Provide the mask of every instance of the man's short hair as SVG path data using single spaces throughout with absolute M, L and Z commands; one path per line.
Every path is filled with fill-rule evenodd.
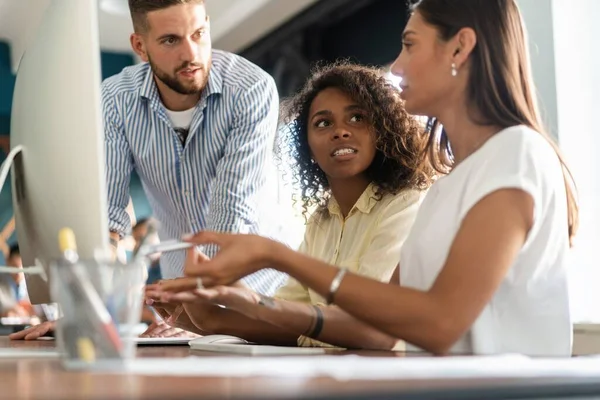
M 147 15 L 150 12 L 164 9 L 172 6 L 197 3 L 195 4 L 204 4 L 204 0 L 128 0 L 130 12 L 135 32 L 138 33 L 143 33 L 148 30 Z
M 9 250 L 9 254 L 8 257 L 9 259 L 16 256 L 20 256 L 20 252 L 18 244 L 14 244 L 16 245 L 12 245 Z

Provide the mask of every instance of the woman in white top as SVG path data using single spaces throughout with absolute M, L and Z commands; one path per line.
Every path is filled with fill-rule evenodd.
M 416 4 L 403 34 L 403 49 L 392 68 L 393 73 L 401 77 L 406 109 L 411 113 L 432 116 L 445 127 L 443 135 L 437 128 L 432 130 L 430 146 L 434 166 L 448 174 L 436 182 L 426 196 L 403 250 L 399 264 L 400 286 L 378 282 L 329 266 L 260 237 L 202 232 L 188 240 L 198 243 L 217 243 L 222 250 L 208 263 L 187 266 L 186 273 L 199 278 L 198 284 L 208 288 L 196 291 L 210 301 L 243 308 L 225 285 L 268 265 L 287 273 L 340 307 L 352 316 L 410 344 L 411 348 L 421 349 L 438 354 L 462 352 L 480 354 L 515 352 L 532 355 L 567 356 L 571 354 L 571 324 L 568 299 L 566 257 L 577 226 L 578 215 L 573 180 L 555 145 L 543 131 L 536 105 L 523 23 L 516 2 L 512 0 L 423 0 Z M 258 297 L 244 301 L 260 305 L 269 306 L 269 302 Z

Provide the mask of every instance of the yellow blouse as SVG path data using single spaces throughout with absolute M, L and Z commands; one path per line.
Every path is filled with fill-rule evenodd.
M 304 239 L 298 251 L 333 265 L 348 269 L 348 271 L 383 282 L 389 281 L 400 259 L 401 249 L 415 219 L 422 197 L 420 191 L 408 190 L 395 195 L 386 194 L 378 201 L 375 192 L 375 187 L 372 183 L 362 194 L 345 219 L 343 217 L 339 206 L 333 197 L 329 200 L 327 212 L 313 214 L 307 224 Z M 290 277 L 287 283 L 279 289 L 275 296 L 280 299 L 322 306 L 325 302 L 323 297 Z M 321 342 L 301 336 L 297 343 L 302 346 L 325 346 Z

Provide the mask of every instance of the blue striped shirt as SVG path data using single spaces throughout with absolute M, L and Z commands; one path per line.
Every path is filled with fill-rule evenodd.
M 109 228 L 123 234 L 129 231 L 131 223 L 126 210 L 129 200 L 129 184 L 133 168 L 139 176 L 155 217 L 160 222 L 159 233 L 161 240 L 179 238 L 184 234 L 203 230 L 266 234 L 269 227 L 261 226 L 259 219 L 259 206 L 267 189 L 267 173 L 272 160 L 273 146 L 278 120 L 278 94 L 273 78 L 260 68 L 239 56 L 214 49 L 208 82 L 195 109 L 185 145 L 179 139 L 160 99 L 151 68 L 147 62 L 127 67 L 119 74 L 106 79 L 102 85 L 102 97 L 105 140 Z M 287 277 L 273 270 L 262 270 L 246 278 L 245 282 L 256 291 L 270 295 Z M 185 251 L 164 253 L 160 261 L 163 277 L 167 279 L 183 275 Z M 215 248 L 209 246 L 206 251 L 209 256 L 215 255 Z

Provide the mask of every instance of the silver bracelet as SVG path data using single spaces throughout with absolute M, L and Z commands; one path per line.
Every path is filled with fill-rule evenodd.
M 275 306 L 275 302 L 273 298 L 265 296 L 261 294 L 259 294 L 259 298 L 258 305 L 263 306 L 269 308 L 274 308 Z
M 347 271 L 346 269 L 342 268 L 341 267 L 339 271 L 336 275 L 332 281 L 330 287 L 328 295 L 326 300 L 327 304 L 333 304 L 334 299 L 335 295 L 338 290 L 341 283 Z

